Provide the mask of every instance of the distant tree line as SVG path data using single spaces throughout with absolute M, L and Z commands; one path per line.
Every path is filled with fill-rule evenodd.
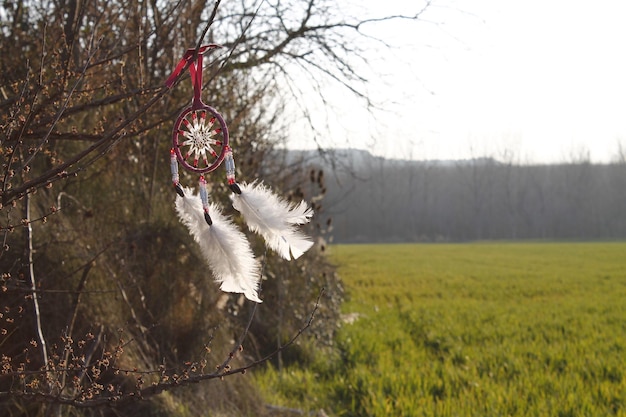
M 300 162 L 332 170 L 331 178 L 327 179 L 326 221 L 333 224 L 331 234 L 334 242 L 460 241 L 488 239 L 618 239 L 626 237 L 626 163 L 622 160 L 607 164 L 593 164 L 587 159 L 549 165 L 532 165 L 498 161 L 492 157 L 460 161 L 409 161 L 388 160 L 357 151 L 341 151 L 333 166 L 318 159 L 310 160 L 300 155 Z

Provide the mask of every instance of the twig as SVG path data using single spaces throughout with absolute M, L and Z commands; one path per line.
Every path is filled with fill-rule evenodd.
M 77 317 L 81 299 L 86 283 L 88 275 L 90 271 L 93 266 L 93 262 L 88 262 L 85 266 L 80 280 L 76 291 L 76 295 L 74 301 L 72 314 L 68 324 L 66 328 L 66 337 L 71 337 L 73 333 L 75 322 Z M 68 363 L 70 353 L 70 349 L 66 348 L 64 354 L 63 363 Z M 64 371 L 62 374 L 60 383 L 61 387 L 65 387 L 66 378 L 68 374 Z
M 286 343 L 280 346 L 273 352 L 255 361 L 251 362 L 244 366 L 222 373 L 221 376 L 225 376 L 244 372 L 249 369 L 259 365 L 267 361 L 295 343 L 295 342 L 305 331 L 311 327 L 316 313 L 320 306 L 320 301 L 325 292 L 325 288 L 322 288 L 319 293 L 313 309 L 310 314 L 308 319 L 304 326 L 300 328 L 292 338 Z M 198 375 L 198 380 L 203 380 L 202 375 Z
M 210 27 L 213 23 L 217 13 L 221 0 L 216 0 L 211 14 L 206 25 L 205 26 L 201 35 L 198 40 L 197 44 L 196 45 L 196 54 L 190 62 L 194 62 L 197 56 L 198 51 L 204 41 L 204 38 Z
M 223 372 L 223 370 L 227 369 L 230 363 L 236 354 L 242 346 L 244 341 L 248 334 L 257 310 L 258 304 L 254 303 L 246 326 L 244 330 L 240 336 L 238 341 L 230 352 L 228 356 L 224 362 L 220 365 L 214 373 L 219 374 Z M 263 261 L 261 265 L 260 276 L 262 278 L 267 262 L 267 246 L 265 249 L 263 257 Z
M 239 349 L 240 344 L 229 354 L 229 358 L 214 372 L 207 374 L 201 374 L 190 376 L 184 379 L 170 380 L 166 382 L 162 382 L 143 389 L 137 393 L 139 397 L 125 397 L 117 401 L 117 403 L 125 402 L 133 399 L 144 398 L 158 394 L 171 388 L 223 377 L 231 375 L 244 373 L 248 370 L 266 362 L 295 343 L 295 342 L 312 324 L 315 315 L 320 306 L 320 302 L 325 290 L 322 288 L 319 294 L 314 307 L 307 321 L 288 342 L 279 347 L 273 352 L 260 359 L 251 362 L 241 367 L 233 369 L 229 369 L 226 367 L 232 359 L 234 355 Z M 85 406 L 81 405 L 75 404 L 78 406 Z
M 78 78 L 69 92 L 65 101 L 57 113 L 48 131 L 26 161 L 24 162 L 23 167 L 28 166 L 33 159 L 48 141 L 51 134 L 68 106 L 73 95 L 76 89 L 80 84 L 85 76 L 89 63 L 98 50 L 101 42 L 103 38 L 100 38 L 94 50 L 90 53 L 84 66 Z M 93 45 L 93 38 L 90 43 Z
M 126 403 L 147 398 L 175 388 L 197 383 L 203 381 L 221 378 L 231 375 L 244 373 L 248 370 L 266 362 L 295 343 L 298 338 L 311 326 L 315 315 L 320 305 L 320 300 L 324 293 L 323 287 L 319 294 L 314 307 L 307 321 L 288 342 L 279 347 L 273 352 L 260 359 L 251 362 L 241 367 L 233 369 L 220 366 L 216 371 L 206 374 L 199 374 L 177 378 L 171 378 L 164 382 L 159 382 L 135 392 L 107 397 L 100 397 L 92 399 L 80 399 L 79 397 L 48 394 L 41 392 L 0 392 L 0 398 L 17 397 L 35 400 L 33 401 L 70 405 L 77 408 L 88 408 L 101 405 L 119 406 Z M 28 371 L 24 372 L 13 372 L 6 375 L 30 375 L 44 373 L 41 371 Z M 239 349 L 239 345 L 229 354 L 228 363 Z M 139 372 L 135 370 L 127 372 Z
M 33 250 L 33 232 L 32 225 L 30 221 L 30 203 L 31 197 L 28 193 L 24 195 L 25 213 L 25 219 L 27 230 L 26 237 L 27 241 L 26 248 L 27 251 L 28 273 L 31 286 L 33 305 L 35 313 L 37 335 L 41 349 L 44 367 L 47 368 L 48 364 L 47 345 L 43 333 L 41 321 L 41 317 L 38 300 L 38 296 L 36 293 L 36 280 L 34 271 Z

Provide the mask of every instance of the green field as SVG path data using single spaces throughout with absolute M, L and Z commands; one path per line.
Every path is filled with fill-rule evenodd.
M 331 247 L 331 258 L 338 266 L 349 297 L 343 308 L 346 320 L 338 334 L 334 353 L 320 355 L 305 366 L 292 365 L 279 373 L 273 367 L 257 373 L 256 377 L 269 403 L 307 410 L 324 409 L 329 415 L 344 416 L 626 416 L 626 243 L 474 243 L 462 244 L 344 245 Z

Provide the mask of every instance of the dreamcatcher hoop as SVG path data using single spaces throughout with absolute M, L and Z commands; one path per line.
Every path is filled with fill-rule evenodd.
M 202 102 L 201 96 L 202 90 L 202 74 L 203 54 L 208 51 L 222 47 L 215 44 L 209 44 L 197 49 L 189 49 L 185 54 L 165 84 L 170 88 L 187 64 L 188 66 L 194 91 L 194 95 L 191 106 L 184 109 L 177 118 L 172 131 L 172 148 L 180 164 L 188 171 L 202 174 L 213 171 L 220 166 L 229 150 L 229 135 L 226 123 L 220 113 L 212 107 Z M 191 61 L 195 58 L 195 62 Z

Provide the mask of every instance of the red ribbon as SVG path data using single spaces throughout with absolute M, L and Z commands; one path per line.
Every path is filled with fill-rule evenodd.
M 179 77 L 184 68 L 188 65 L 191 77 L 192 84 L 194 88 L 194 101 L 199 100 L 202 87 L 202 66 L 203 54 L 208 50 L 219 48 L 222 46 L 215 44 L 203 45 L 198 49 L 188 49 L 172 73 L 168 78 L 164 84 L 170 89 L 174 83 Z M 195 63 L 190 61 L 195 57 Z

